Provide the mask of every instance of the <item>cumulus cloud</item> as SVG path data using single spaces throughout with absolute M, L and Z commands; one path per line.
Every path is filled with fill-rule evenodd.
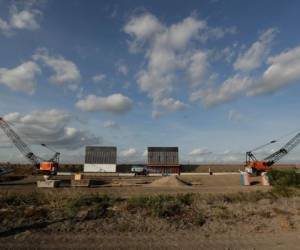
M 106 75 L 104 74 L 99 74 L 92 77 L 93 82 L 95 82 L 95 83 L 103 81 L 105 78 L 106 80 Z
M 35 30 L 40 28 L 40 26 L 37 20 L 37 17 L 42 14 L 41 13 L 41 12 L 37 10 L 26 10 L 18 11 L 17 8 L 13 8 L 10 23 L 12 28 L 21 29 Z
M 129 42 L 131 52 L 136 52 L 138 51 L 145 40 L 150 38 L 150 37 L 158 32 L 159 32 L 164 28 L 162 24 L 160 22 L 154 15 L 147 13 L 144 14 L 139 16 L 132 16 L 129 21 L 125 25 L 123 30 L 133 38 L 133 40 Z
M 234 100 L 244 96 L 253 96 L 272 93 L 292 83 L 300 78 L 300 45 L 298 47 L 291 49 L 274 56 L 269 57 L 267 60 L 267 67 L 260 76 L 252 77 L 246 74 L 237 73 L 231 77 L 230 77 L 218 86 L 212 86 L 195 91 L 192 93 L 190 98 L 192 101 L 199 100 L 206 106 L 213 106 Z
M 54 56 L 50 56 L 47 49 L 43 48 L 39 48 L 33 56 L 33 59 L 37 61 L 41 61 L 46 65 L 51 68 L 54 72 L 54 73 L 55 74 L 50 77 L 50 81 L 61 85 L 66 84 L 69 86 L 73 87 L 78 85 L 80 81 L 81 77 L 80 72 L 78 68 L 75 63 L 71 61 L 66 59 L 59 55 Z
M 197 149 L 193 149 L 189 154 L 191 156 L 201 156 L 208 155 L 212 154 L 212 152 L 205 148 L 195 148 Z
M 140 15 L 131 17 L 125 26 L 124 31 L 131 37 L 130 46 L 138 49 L 137 51 L 143 52 L 146 60 L 146 66 L 137 73 L 137 82 L 141 90 L 146 93 L 153 100 L 153 104 L 156 105 L 164 100 L 169 100 L 177 86 L 178 88 L 177 72 L 185 72 L 189 77 L 192 85 L 200 85 L 206 76 L 208 66 L 209 66 L 207 54 L 204 50 L 195 49 L 195 42 L 201 40 L 201 36 L 213 37 L 217 39 L 223 37 L 228 32 L 221 28 L 212 29 L 203 21 L 192 15 L 174 24 L 167 25 L 158 20 L 158 18 L 149 13 L 144 13 Z
M 40 68 L 35 62 L 29 61 L 11 69 L 4 68 L 0 68 L 0 84 L 2 84 L 8 87 L 12 90 L 25 92 L 29 94 L 33 94 L 35 92 L 36 84 L 36 78 L 41 72 Z
M 39 21 L 43 13 L 39 10 L 34 8 L 33 9 L 31 5 L 26 5 L 23 10 L 18 9 L 16 5 L 12 5 L 10 8 L 9 16 L 9 20 L 5 20 L 0 17 L 0 30 L 6 35 L 12 35 L 14 31 L 15 30 L 19 29 L 20 30 L 36 30 L 40 28 L 40 26 Z
M 119 126 L 116 122 L 109 120 L 108 120 L 104 122 L 103 125 L 104 128 L 115 128 L 113 129 L 119 128 Z
M 78 129 L 70 125 L 72 120 L 72 116 L 68 113 L 63 111 L 52 109 L 53 110 L 39 111 L 35 111 L 25 115 L 21 114 L 17 112 L 7 114 L 3 117 L 7 122 L 13 123 L 18 133 L 30 143 L 33 144 L 40 144 L 44 143 L 48 145 L 52 145 L 59 148 L 72 149 L 76 149 L 81 147 L 85 145 L 94 144 L 100 144 L 101 138 L 91 134 L 86 131 Z
M 258 81 L 258 82 L 252 89 L 248 91 L 248 95 L 256 95 L 268 93 L 271 93 L 291 83 L 296 80 L 300 79 L 300 45 L 298 47 L 288 50 L 275 56 L 269 57 L 267 61 L 268 67 L 264 72 L 262 76 Z
M 192 55 L 190 59 L 191 61 L 190 65 L 188 68 L 188 74 L 190 78 L 191 82 L 193 86 L 198 86 L 202 84 L 204 79 L 205 79 L 209 65 L 207 55 L 208 54 L 200 50 L 199 50 L 192 54 Z
M 188 105 L 179 100 L 176 100 L 172 98 L 164 98 L 158 103 L 157 104 L 162 107 L 168 110 L 172 111 L 181 110 L 187 108 Z
M 195 39 L 199 31 L 205 24 L 201 21 L 193 17 L 189 17 L 180 22 L 169 27 L 160 24 L 161 29 L 157 29 L 155 34 L 149 37 L 148 45 L 145 55 L 148 61 L 148 65 L 146 69 L 142 70 L 138 73 L 138 83 L 141 90 L 147 93 L 153 100 L 158 100 L 172 93 L 175 81 L 175 71 L 185 66 L 187 62 L 186 53 L 187 46 L 192 39 Z M 141 38 L 136 35 L 137 40 Z
M 231 77 L 226 80 L 218 87 L 212 87 L 205 89 L 192 93 L 191 98 L 192 102 L 193 101 L 200 99 L 205 106 L 212 106 L 226 102 L 230 101 L 243 95 L 245 95 L 245 93 L 253 84 L 253 79 L 249 77 L 237 74 L 232 77 Z
M 138 152 L 137 151 L 135 148 L 131 148 L 124 150 L 120 152 L 120 155 L 124 157 L 132 157 L 137 156 Z
M 278 30 L 274 28 L 269 28 L 260 35 L 258 40 L 251 45 L 251 47 L 242 54 L 240 54 L 234 64 L 234 69 L 239 70 L 246 71 L 250 71 L 259 67 L 260 67 L 265 60 L 269 54 L 271 49 L 271 44 L 273 41 L 275 37 L 278 32 Z
M 114 113 L 125 113 L 131 110 L 132 106 L 132 100 L 128 97 L 118 93 L 119 94 L 113 94 L 109 96 L 105 97 L 101 97 L 93 95 L 88 95 L 85 99 L 79 100 L 76 104 L 77 108 L 78 108 L 84 111 L 94 112 L 97 111 L 102 111 Z

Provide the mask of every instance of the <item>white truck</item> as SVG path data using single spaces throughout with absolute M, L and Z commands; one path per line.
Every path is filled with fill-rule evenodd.
M 143 166 L 132 166 L 131 169 L 131 173 L 134 173 L 136 177 L 138 175 L 142 175 L 147 176 L 149 173 L 149 169 L 148 171 L 147 167 Z

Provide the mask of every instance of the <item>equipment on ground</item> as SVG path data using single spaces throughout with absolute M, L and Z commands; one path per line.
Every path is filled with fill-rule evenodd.
M 269 145 L 274 143 L 278 141 L 276 140 L 270 141 L 269 143 L 265 144 L 254 149 L 250 151 L 246 152 L 246 156 L 245 169 L 248 173 L 256 175 L 261 175 L 261 173 L 266 171 L 275 163 L 285 156 L 300 143 L 300 133 L 298 133 L 281 148 L 267 157 L 262 160 L 257 160 L 257 159 L 253 153 L 253 151 L 255 151 Z
M 149 174 L 149 170 L 145 167 L 139 166 L 132 166 L 131 168 L 131 172 L 135 174 L 135 176 L 140 175 L 148 176 L 147 175 Z
M 1 117 L 0 118 L 0 126 L 3 131 L 16 147 L 31 163 L 40 172 L 47 176 L 49 176 L 56 175 L 59 165 L 59 161 L 60 153 L 55 151 L 45 144 L 40 145 L 54 152 L 55 154 L 49 160 L 45 160 L 38 156 L 34 154 L 30 148 L 28 146 L 19 136 L 5 120 Z

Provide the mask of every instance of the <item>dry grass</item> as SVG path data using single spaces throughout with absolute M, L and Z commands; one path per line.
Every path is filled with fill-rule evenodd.
M 42 222 L 48 223 L 43 230 L 47 232 L 62 231 L 80 231 L 83 227 L 87 232 L 92 230 L 114 232 L 155 232 L 163 230 L 175 231 L 202 227 L 205 233 L 220 232 L 241 225 L 247 220 L 249 224 L 261 228 L 263 223 L 267 224 L 266 229 L 272 227 L 280 229 L 280 225 L 276 221 L 277 216 L 284 217 L 292 226 L 299 218 L 299 212 L 295 203 L 300 201 L 300 192 L 296 189 L 289 189 L 288 194 L 275 189 L 267 192 L 261 192 L 226 194 L 210 195 L 196 194 L 144 196 L 125 199 L 120 199 L 116 197 L 111 197 L 95 193 L 89 195 L 74 191 L 61 193 L 37 191 L 29 194 L 21 194 L 13 192 L 3 192 L 0 196 L 0 231 L 6 231 L 38 224 Z

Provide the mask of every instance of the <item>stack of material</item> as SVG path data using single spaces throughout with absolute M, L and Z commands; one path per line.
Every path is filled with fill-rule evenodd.
M 245 186 L 249 186 L 251 185 L 250 178 L 250 174 L 246 172 L 240 172 L 240 179 L 241 185 Z

